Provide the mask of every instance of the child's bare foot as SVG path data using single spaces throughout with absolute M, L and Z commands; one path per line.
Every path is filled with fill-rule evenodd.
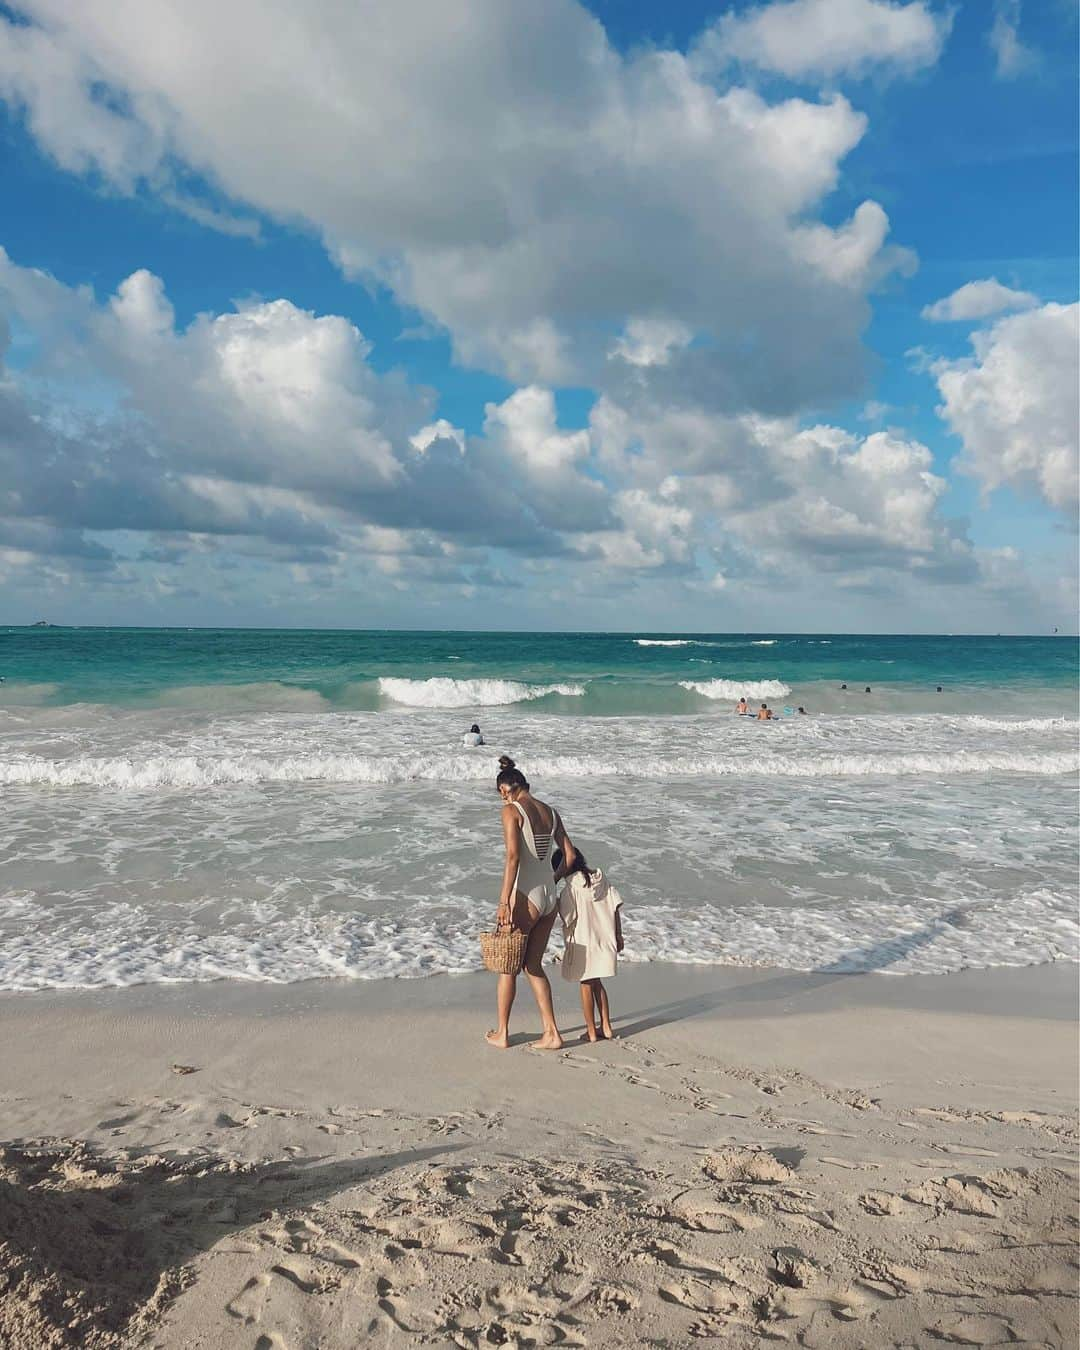
M 533 1043 L 534 1048 L 545 1050 L 558 1050 L 563 1048 L 564 1042 L 561 1036 L 557 1031 L 553 1033 L 545 1033 L 540 1039 Z
M 509 1048 L 509 1039 L 508 1034 L 502 1033 L 495 1029 L 493 1029 L 485 1033 L 485 1039 L 488 1043 L 496 1048 L 504 1049 Z

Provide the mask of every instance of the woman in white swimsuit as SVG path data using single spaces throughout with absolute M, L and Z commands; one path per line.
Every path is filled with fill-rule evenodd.
M 576 853 L 556 810 L 531 795 L 529 782 L 508 756 L 501 757 L 497 788 L 504 801 L 502 817 L 506 856 L 497 923 L 508 923 L 529 935 L 524 966 L 545 1027 L 537 1048 L 562 1049 L 563 1041 L 554 1016 L 550 984 L 541 964 L 558 911 L 556 882 L 576 860 Z M 498 976 L 498 1027 L 485 1035 L 489 1043 L 498 1048 L 509 1047 L 509 1019 L 516 991 L 516 975 Z M 561 848 L 564 857 L 558 874 L 553 871 L 551 857 L 556 848 Z

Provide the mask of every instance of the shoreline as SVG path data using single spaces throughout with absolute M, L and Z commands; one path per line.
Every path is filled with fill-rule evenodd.
M 1080 958 L 910 974 L 884 968 L 850 971 L 834 969 L 805 970 L 773 964 L 701 963 L 661 959 L 636 959 L 624 955 L 620 961 L 619 986 L 628 985 L 630 976 L 644 990 L 676 980 L 680 988 L 715 995 L 718 985 L 735 999 L 744 986 L 774 987 L 774 1001 L 796 995 L 826 1010 L 862 1005 L 930 1011 L 977 1012 L 1001 1011 L 1001 998 L 1012 999 L 1008 1010 L 1024 1016 L 1023 1008 L 1038 1007 L 1034 1016 L 1068 1021 L 1080 1017 Z M 67 1006 L 74 1000 L 105 1004 L 128 999 L 143 1005 L 160 1001 L 172 1009 L 187 1005 L 218 1013 L 241 1012 L 264 1002 L 284 1009 L 299 1005 L 289 996 L 292 990 L 303 1004 L 315 997 L 329 1011 L 355 1010 L 357 992 L 370 989 L 376 1004 L 383 999 L 418 1009 L 463 1007 L 476 997 L 471 983 L 494 979 L 482 969 L 379 976 L 319 976 L 283 981 L 225 976 L 204 980 L 150 981 L 123 985 L 51 986 L 38 989 L 0 989 L 0 1020 L 26 1001 Z M 545 966 L 559 1005 L 559 990 L 568 991 L 566 1007 L 576 1016 L 577 1000 L 561 977 L 558 959 L 549 953 Z M 420 990 L 445 983 L 463 991 L 463 997 L 446 997 L 439 992 L 394 1000 L 389 992 L 396 988 Z

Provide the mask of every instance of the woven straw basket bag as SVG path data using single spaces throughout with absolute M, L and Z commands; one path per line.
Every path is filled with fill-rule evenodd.
M 494 931 L 482 932 L 479 936 L 482 958 L 486 969 L 494 973 L 512 975 L 518 974 L 523 967 L 528 938 L 526 934 L 507 925 L 499 925 Z

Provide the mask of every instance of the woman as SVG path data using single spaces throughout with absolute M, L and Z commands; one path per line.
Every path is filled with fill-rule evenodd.
M 544 1049 L 560 1049 L 564 1045 L 553 1012 L 551 987 L 541 964 L 558 911 L 556 884 L 576 863 L 577 855 L 556 810 L 532 796 L 529 783 L 510 757 L 502 756 L 496 786 L 503 800 L 502 819 L 506 856 L 497 920 L 498 925 L 509 924 L 528 935 L 524 967 L 540 1012 L 544 1032 L 536 1047 Z M 498 1048 L 509 1047 L 509 1019 L 516 991 L 516 975 L 498 976 L 498 1027 L 485 1034 L 489 1043 Z M 552 855 L 557 847 L 562 850 L 562 860 L 557 871 L 552 868 Z

